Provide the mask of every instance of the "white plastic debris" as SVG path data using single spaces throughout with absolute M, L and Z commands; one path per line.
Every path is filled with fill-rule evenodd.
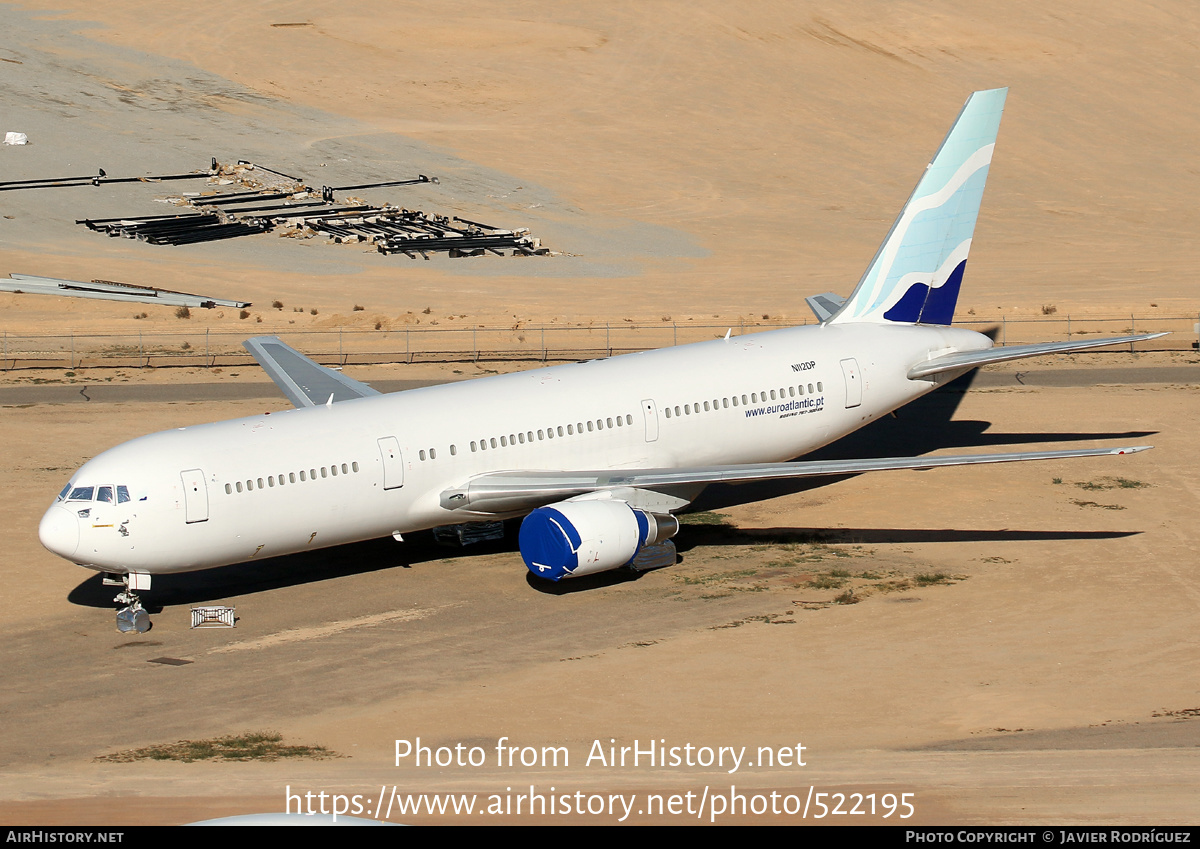
M 8 131 L 5 135 L 4 144 L 11 145 L 23 145 L 28 144 L 28 138 L 25 133 Z

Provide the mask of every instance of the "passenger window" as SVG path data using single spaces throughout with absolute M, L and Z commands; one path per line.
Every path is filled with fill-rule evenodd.
M 300 480 L 301 481 L 303 482 L 307 480 L 306 473 L 303 469 L 299 474 Z
M 813 393 L 813 386 L 812 384 L 808 384 L 808 393 L 811 394 Z
M 430 451 L 430 458 L 431 460 L 436 459 L 436 449 L 431 448 Z
M 275 486 L 275 480 L 274 476 L 269 476 L 267 480 L 268 482 L 268 486 L 272 488 Z
M 525 435 L 526 434 L 522 433 L 518 435 L 520 444 L 524 444 L 525 442 Z
M 629 426 L 633 424 L 633 419 L 631 414 L 627 414 L 626 417 L 626 422 Z
M 338 468 L 336 464 L 331 467 L 331 470 L 332 476 L 337 476 L 338 472 Z
M 237 481 L 239 482 L 236 482 L 236 489 L 238 493 L 244 492 L 243 491 L 243 485 L 241 481 Z
M 322 479 L 327 477 L 327 472 L 326 467 L 322 467 L 321 470 L 321 475 Z
M 593 424 L 590 420 L 587 424 L 587 428 L 589 432 L 593 432 Z
M 226 494 L 232 494 L 232 485 L 226 482 L 225 487 Z
M 355 473 L 356 473 L 360 471 L 359 464 L 355 461 L 351 463 L 352 469 Z
M 452 456 L 456 456 L 457 453 L 456 449 L 456 445 L 452 444 L 451 444 L 450 448 L 450 452 Z
M 289 483 L 296 483 L 296 473 L 289 473 Z M 303 480 L 303 473 L 301 473 L 301 480 Z
M 821 382 L 817 382 L 817 390 L 819 391 L 823 391 L 823 387 Z
M 497 441 L 494 437 L 490 439 L 490 444 L 493 449 L 497 448 Z
M 500 438 L 500 442 L 501 446 L 507 447 L 508 443 L 507 441 L 507 437 L 503 436 Z

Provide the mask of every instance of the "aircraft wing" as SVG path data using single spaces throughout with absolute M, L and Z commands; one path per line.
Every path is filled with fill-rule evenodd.
M 367 385 L 317 363 L 290 347 L 274 336 L 262 336 L 248 339 L 242 344 L 296 407 L 309 407 L 381 394 Z
M 1166 332 L 1156 333 L 1081 341 L 1042 343 L 999 347 L 982 350 L 952 353 L 919 363 L 911 368 L 907 375 L 909 379 L 916 379 L 943 372 L 1053 353 L 1065 353 L 1118 344 L 1128 344 L 1166 336 Z
M 936 467 L 1131 454 L 1147 450 L 1153 446 L 1061 450 L 974 455 L 811 461 L 670 469 L 583 471 L 511 471 L 485 474 L 472 479 L 464 486 L 442 492 L 440 502 L 446 508 L 498 514 L 538 507 L 592 492 L 622 489 L 652 489 L 699 484 L 742 483 L 754 481 L 857 474 L 871 471 L 927 469 Z

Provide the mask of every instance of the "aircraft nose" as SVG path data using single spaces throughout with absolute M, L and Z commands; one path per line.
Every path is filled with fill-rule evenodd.
M 79 542 L 79 530 L 77 515 L 56 503 L 46 511 L 39 525 L 39 539 L 46 549 L 66 559 L 71 559 L 77 550 Z

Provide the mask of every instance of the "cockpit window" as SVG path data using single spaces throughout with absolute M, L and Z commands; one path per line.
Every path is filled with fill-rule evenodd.
M 109 503 L 113 502 L 113 486 L 101 486 L 97 488 L 96 499 L 98 502 Z
M 117 491 L 117 499 L 118 503 L 125 503 L 131 501 L 131 497 L 127 486 L 123 485 L 119 485 L 116 487 Z
M 72 488 L 72 482 L 68 482 L 60 492 L 58 496 L 58 500 L 60 501 L 65 499 Z
M 68 500 L 73 501 L 92 501 L 94 496 L 94 487 L 89 486 L 85 487 L 76 487 L 69 495 Z

